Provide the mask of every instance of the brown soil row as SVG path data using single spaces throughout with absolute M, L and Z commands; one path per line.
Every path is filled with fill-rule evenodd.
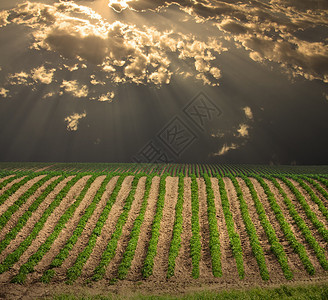
M 243 254 L 245 273 L 245 277 L 252 277 L 257 280 L 261 280 L 258 266 L 254 255 L 253 254 L 249 239 L 243 220 L 240 209 L 240 204 L 236 192 L 235 188 L 232 182 L 229 178 L 224 178 L 224 181 L 228 196 L 230 207 L 231 212 L 233 216 L 234 221 L 236 225 L 236 231 L 240 237 Z
M 137 281 L 142 279 L 142 269 L 143 263 L 146 257 L 148 244 L 151 236 L 151 228 L 153 220 L 156 210 L 156 206 L 158 198 L 159 186 L 160 181 L 160 177 L 157 176 L 153 178 L 148 201 L 147 208 L 145 214 L 143 223 L 140 230 L 139 240 L 138 241 L 137 246 L 134 257 L 132 261 L 130 271 L 126 279 L 133 281 Z
M 55 198 L 56 196 L 60 191 L 72 177 L 68 177 L 58 184 L 56 187 L 48 196 L 38 208 L 35 212 L 33 212 L 31 216 L 28 220 L 24 227 L 22 229 L 18 234 L 15 239 L 13 239 L 6 249 L 2 252 L 0 257 L 2 262 L 8 254 L 15 250 L 20 243 L 25 240 L 28 235 L 30 234 L 34 227 L 34 226 L 39 220 L 44 212 Z M 9 232 L 7 227 L 7 230 L 3 230 L 3 236 L 4 236 Z
M 237 180 L 243 193 L 243 197 L 248 207 L 250 217 L 256 229 L 257 235 L 258 235 L 260 244 L 263 250 L 266 262 L 267 267 L 269 272 L 270 280 L 273 281 L 278 282 L 279 280 L 283 280 L 284 276 L 281 268 L 278 262 L 276 257 L 271 250 L 271 247 L 256 210 L 252 197 L 248 188 L 243 179 L 237 177 Z
M 175 208 L 178 196 L 178 177 L 166 177 L 166 192 L 164 205 L 163 212 L 163 216 L 161 220 L 160 229 L 160 233 L 157 248 L 157 254 L 155 258 L 154 263 L 153 274 L 150 279 L 154 280 L 166 278 L 167 271 L 168 265 L 168 258 L 169 252 L 172 236 L 173 227 L 175 218 Z
M 239 278 L 235 260 L 232 251 L 230 244 L 229 237 L 222 208 L 221 198 L 218 183 L 218 179 L 212 178 L 211 180 L 213 192 L 214 192 L 214 197 L 217 215 L 217 219 L 220 239 L 221 262 L 222 268 L 223 277 L 227 280 L 228 283 L 232 283 Z
M 6 180 L 17 175 L 13 174 L 11 175 L 10 175 L 0 178 L 0 183 L 1 183 Z
M 30 180 L 22 186 L 3 203 L 0 207 L 0 215 L 4 213 L 17 199 L 21 196 L 30 188 L 37 182 L 42 179 L 46 175 L 40 175 Z M 17 182 L 21 181 L 24 178 L 19 178 L 10 183 L 12 185 Z
M 81 203 L 74 213 L 72 217 L 68 222 L 64 229 L 61 232 L 58 237 L 54 242 L 50 250 L 42 259 L 35 268 L 34 268 L 36 272 L 30 276 L 29 280 L 33 281 L 34 280 L 40 277 L 45 270 L 50 264 L 55 257 L 64 246 L 67 240 L 69 239 L 76 228 L 80 219 L 83 215 L 85 211 L 92 201 L 97 191 L 105 178 L 105 176 L 98 176 L 95 180 L 91 185 Z
M 7 190 L 11 188 L 14 184 L 19 182 L 25 178 L 27 176 L 24 176 L 17 178 L 12 181 L 5 186 L 0 190 L 0 196 Z
M 36 252 L 39 247 L 44 243 L 47 238 L 52 232 L 58 221 L 63 214 L 66 210 L 74 201 L 83 188 L 90 176 L 84 176 L 72 187 L 65 197 L 61 202 L 58 207 L 56 207 L 54 211 L 48 218 L 43 227 L 36 238 L 23 254 L 18 262 L 7 272 L 2 275 L 0 280 L 3 282 L 4 278 L 6 281 L 14 275 L 18 273 L 19 269 L 28 259 L 32 254 Z M 16 240 L 7 247 L 3 254 L 8 256 L 9 252 L 5 254 L 5 252 L 9 251 L 11 245 L 15 250 L 19 245 Z
M 127 221 L 123 228 L 122 233 L 117 246 L 116 253 L 114 257 L 111 261 L 107 268 L 106 278 L 110 280 L 117 276 L 118 267 L 122 260 L 125 251 L 127 246 L 130 239 L 130 235 L 135 219 L 138 217 L 143 200 L 145 189 L 146 177 L 142 177 L 139 181 L 135 195 L 135 198 L 130 209 Z M 87 277 L 91 275 L 86 273 L 85 276 Z M 94 264 L 93 269 L 97 266 Z
M 326 229 L 328 229 L 328 222 L 326 218 L 319 209 L 317 204 L 314 202 L 313 202 L 311 198 L 305 189 L 303 189 L 297 181 L 290 179 L 290 180 L 293 184 L 307 200 L 308 203 L 311 209 L 316 215 L 319 221 L 323 223 Z M 312 189 L 317 196 L 322 200 L 323 197 L 322 197 L 320 193 L 316 193 L 316 190 Z
M 309 258 L 316 270 L 320 270 L 321 268 L 320 264 L 319 264 L 317 259 L 313 250 L 308 244 L 305 239 L 297 225 L 290 214 L 288 209 L 284 202 L 284 200 L 282 196 L 279 192 L 279 191 L 270 180 L 268 180 L 264 179 L 268 186 L 275 196 L 275 198 L 282 211 L 284 216 L 286 220 L 290 225 L 290 227 L 297 241 L 304 245 Z M 301 278 L 305 276 L 306 276 L 306 271 L 301 261 L 299 261 L 297 267 L 296 265 L 296 270 L 293 270 L 294 274 L 294 276 Z
M 44 191 L 52 182 L 56 180 L 59 176 L 55 177 L 53 177 L 42 185 L 39 189 L 37 189 L 35 193 L 27 199 L 25 203 L 21 206 L 19 210 L 14 213 L 10 218 L 8 222 L 2 230 L 1 229 L 0 236 L 0 240 L 2 240 L 5 236 L 17 223 L 19 219 L 28 209 L 33 203 Z M 13 200 L 17 202 L 18 198 L 17 196 L 17 198 Z
M 175 279 L 182 279 L 185 281 L 192 281 L 191 271 L 192 273 L 192 263 L 190 253 L 190 240 L 192 235 L 191 232 L 191 217 L 192 213 L 191 208 L 191 178 L 186 177 L 184 180 L 184 200 L 182 216 L 183 216 L 183 229 L 181 237 L 181 248 L 178 256 L 176 259 L 175 275 Z
M 288 263 L 290 267 L 293 272 L 298 269 L 297 266 L 299 266 L 301 262 L 297 254 L 296 255 L 286 239 L 278 221 L 277 220 L 264 191 L 259 182 L 255 179 L 251 178 L 250 180 L 251 180 L 257 193 L 260 200 L 261 201 L 266 212 L 267 217 L 275 231 L 278 238 L 280 242 L 284 248 L 284 250 L 287 255 L 288 259 Z
M 283 189 L 286 193 L 289 199 L 291 200 L 295 207 L 298 213 L 302 218 L 307 225 L 309 229 L 310 229 L 312 234 L 315 238 L 321 247 L 327 250 L 327 244 L 317 230 L 309 218 L 307 217 L 305 212 L 302 206 L 296 198 L 296 197 L 290 190 L 281 180 L 277 180 Z M 312 209 L 313 205 L 311 205 L 311 201 L 308 196 L 307 198 L 306 198 L 309 204 L 311 209 Z
M 105 223 L 100 236 L 98 237 L 96 245 L 90 258 L 89 259 L 89 264 L 93 258 L 95 254 L 101 253 L 105 250 L 108 240 L 112 232 L 118 218 L 118 216 L 123 207 L 125 200 L 129 192 L 133 178 L 134 177 L 129 176 L 124 179 L 121 188 L 117 196 L 116 201 L 113 205 L 110 212 L 106 222 Z M 82 233 L 77 242 L 73 247 L 68 258 L 63 262 L 62 266 L 56 269 L 56 280 L 62 280 L 66 278 L 66 273 L 67 269 L 71 267 L 75 262 L 79 254 L 87 245 L 90 237 L 101 214 L 103 210 L 106 205 L 108 198 L 101 198 L 101 203 L 99 203 L 96 209 L 93 214 L 89 219 Z M 86 267 L 88 269 L 88 263 Z
M 318 180 L 316 180 L 314 181 L 322 187 L 322 188 L 328 192 L 328 187 Z M 321 198 L 321 199 L 326 207 L 328 207 L 328 199 L 327 199 L 324 197 Z M 314 189 L 316 190 L 315 187 Z M 321 196 L 321 193 L 320 194 Z
M 212 271 L 211 255 L 209 245 L 209 227 L 207 213 L 207 201 L 206 186 L 203 178 L 199 178 L 201 179 L 197 179 L 198 188 L 199 204 L 199 221 L 200 227 L 201 243 L 202 249 L 201 249 L 200 272 L 200 277 L 211 277 Z
M 169 251 L 175 217 L 175 210 L 178 194 L 178 177 L 166 177 L 166 191 L 163 214 L 160 226 L 160 233 L 154 267 L 153 274 L 149 279 L 143 281 L 141 272 L 151 235 L 151 229 L 156 209 L 160 177 L 153 177 L 148 203 L 135 254 L 127 280 L 118 282 L 113 288 L 117 292 L 121 292 L 127 289 L 137 288 L 137 282 L 143 286 L 143 290 L 163 292 L 171 287 L 177 291 L 186 288 L 196 291 L 200 285 L 205 286 L 222 287 L 258 285 L 269 285 L 286 282 L 279 264 L 276 258 L 270 249 L 269 243 L 258 217 L 253 200 L 245 183 L 242 179 L 238 180 L 263 249 L 269 272 L 270 278 L 269 282 L 263 282 L 260 276 L 259 270 L 241 214 L 239 201 L 234 187 L 230 179 L 224 178 L 225 186 L 236 231 L 240 236 L 243 253 L 244 265 L 246 274 L 244 280 L 239 279 L 235 260 L 233 256 L 223 212 L 217 178 L 211 178 L 220 239 L 222 271 L 224 276 L 215 279 L 212 273 L 212 265 L 209 244 L 209 228 L 207 212 L 207 201 L 206 186 L 203 178 L 197 179 L 199 191 L 199 219 L 201 239 L 201 245 L 200 278 L 196 280 L 191 278 L 190 240 L 191 236 L 191 178 L 184 178 L 183 226 L 181 246 L 176 262 L 175 276 L 168 280 L 166 278 Z M 277 201 L 297 240 L 303 244 L 317 272 L 315 276 L 310 278 L 307 274 L 298 256 L 289 245 L 271 208 L 264 190 L 256 179 L 251 178 L 254 187 L 280 242 L 283 246 L 288 258 L 288 262 L 294 274 L 294 280 L 317 280 L 327 278 L 327 272 L 323 271 L 317 260 L 313 251 L 307 243 L 291 217 L 282 197 L 270 181 L 266 180 Z M 124 203 L 130 191 L 133 177 L 129 176 L 124 181 L 91 255 L 83 268 L 81 277 L 76 281 L 80 284 L 90 278 L 110 240 L 115 229 L 117 220 L 123 211 Z M 37 282 L 43 273 L 74 231 L 80 219 L 102 183 L 104 176 L 100 176 L 93 183 L 79 206 L 48 252 L 35 268 L 36 273 L 29 275 L 27 284 Z M 56 210 L 49 218 L 38 236 L 11 270 L 0 276 L 0 283 L 8 283 L 11 277 L 16 274 L 20 266 L 33 254 L 52 232 L 60 217 L 74 200 L 81 191 L 89 177 L 87 176 L 79 180 L 70 191 Z M 129 241 L 133 223 L 139 214 L 145 189 L 145 177 L 140 179 L 128 218 L 121 235 L 115 255 L 107 268 L 105 279 L 91 285 L 100 289 L 108 285 L 109 281 L 117 275 L 117 270 Z M 54 281 L 59 282 L 66 280 L 66 270 L 73 265 L 78 255 L 88 243 L 91 234 L 117 182 L 117 177 L 110 181 L 102 198 L 93 214 L 88 221 L 80 237 L 61 267 L 55 269 L 57 275 Z M 35 212 L 16 238 L 1 255 L 1 261 L 20 244 L 32 230 L 34 225 L 65 183 L 61 182 L 56 188 L 45 200 Z M 323 241 L 311 223 L 306 217 L 302 209 L 286 186 L 282 186 L 320 244 L 323 245 Z M 27 208 L 27 203 L 15 216 L 21 215 Z M 7 233 L 13 227 L 7 226 Z M 40 193 L 40 188 L 33 197 Z M 29 205 L 33 202 L 29 199 Z M 4 237 L 5 233 L 0 233 Z

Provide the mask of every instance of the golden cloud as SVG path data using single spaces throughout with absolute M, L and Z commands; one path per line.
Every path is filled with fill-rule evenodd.
M 70 131 L 77 131 L 78 129 L 79 121 L 87 116 L 86 112 L 80 114 L 78 113 L 73 113 L 72 115 L 68 116 L 64 119 L 67 124 L 67 130 Z

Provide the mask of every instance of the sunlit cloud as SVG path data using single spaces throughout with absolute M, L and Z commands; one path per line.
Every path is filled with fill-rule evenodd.
M 70 94 L 78 98 L 87 97 L 89 92 L 88 89 L 89 88 L 85 85 L 81 85 L 76 81 L 78 80 L 70 80 L 72 81 L 63 80 L 62 84 L 60 86 L 65 92 Z
M 32 77 L 29 74 L 23 71 L 21 72 L 16 73 L 12 74 L 9 74 L 9 84 L 12 85 L 23 85 L 27 86 L 28 85 L 32 85 L 33 83 L 28 80 Z
M 9 15 L 10 14 L 6 11 L 0 11 L 0 27 L 4 26 L 8 24 L 10 23 L 7 20 L 7 19 Z
M 46 93 L 46 94 L 42 96 L 42 99 L 46 99 L 54 96 L 57 94 L 54 92 L 48 92 L 50 93 Z
M 235 42 L 236 47 L 242 46 L 249 52 L 249 56 L 256 62 L 272 61 L 278 63 L 287 72 L 294 77 L 301 76 L 309 80 L 319 79 L 328 84 L 328 47 L 327 42 L 302 40 L 295 33 L 319 26 L 328 26 L 328 2 L 324 0 L 282 0 L 273 0 L 269 2 L 249 1 L 245 0 L 233 1 L 186 0 L 182 1 L 166 0 L 131 0 L 126 3 L 130 9 L 137 11 L 153 10 L 158 11 L 171 5 L 177 5 L 197 21 L 204 22 L 210 20 L 220 31 L 226 33 L 225 38 Z M 198 60 L 196 68 L 203 69 L 207 66 Z
M 81 119 L 86 117 L 87 116 L 86 112 L 80 114 L 78 113 L 73 113 L 72 115 L 68 116 L 65 119 L 66 124 L 67 122 L 67 130 L 70 131 L 76 131 L 78 130 L 78 126 Z
M 129 2 L 129 0 L 109 0 L 109 2 L 108 6 L 112 8 L 117 12 L 119 13 L 123 10 L 127 8 L 128 6 L 127 2 Z
M 253 120 L 253 113 L 250 107 L 244 107 L 243 110 L 245 114 L 245 115 L 249 120 Z
M 233 143 L 231 144 L 225 144 L 219 149 L 220 150 L 212 155 L 217 156 L 221 156 L 227 154 L 229 151 L 234 150 L 239 148 L 239 146 L 237 144 Z
M 45 84 L 49 84 L 52 82 L 54 73 L 56 69 L 54 69 L 46 70 L 44 66 L 41 66 L 41 67 L 33 69 L 32 72 L 32 78 L 36 81 L 38 81 Z
M 101 102 L 112 102 L 115 96 L 115 93 L 113 92 L 109 92 L 107 93 L 102 95 L 98 97 L 92 97 L 91 100 L 95 100 Z
M 0 96 L 4 98 L 6 98 L 8 96 L 9 90 L 6 89 L 2 87 L 0 89 Z
M 14 23 L 32 28 L 32 35 L 34 39 L 30 47 L 35 50 L 45 50 L 58 54 L 64 61 L 56 68 L 47 69 L 43 66 L 39 66 L 28 72 L 22 71 L 11 75 L 9 84 L 31 85 L 37 83 L 50 84 L 55 76 L 57 71 L 65 69 L 73 73 L 81 68 L 86 68 L 90 65 L 98 67 L 98 75 L 103 73 L 102 79 L 91 77 L 90 86 L 86 87 L 82 86 L 82 90 L 78 93 L 76 85 L 77 78 L 72 78 L 71 83 L 66 80 L 59 87 L 72 94 L 76 97 L 86 97 L 93 85 L 116 85 L 130 83 L 160 86 L 171 83 L 172 74 L 188 74 L 207 85 L 217 86 L 222 75 L 215 61 L 217 56 L 227 50 L 217 38 L 211 37 L 206 41 L 201 41 L 191 34 L 186 35 L 178 32 L 168 31 L 161 31 L 153 27 L 145 26 L 141 28 L 118 21 L 111 23 L 106 20 L 89 8 L 69 1 L 56 3 L 52 5 L 27 1 L 10 10 L 2 12 L 3 26 Z M 195 65 L 183 70 L 186 64 L 177 64 L 176 61 L 184 62 L 193 60 Z M 110 5 L 119 4 L 125 9 L 129 1 L 115 1 Z
M 98 80 L 97 81 L 96 75 L 92 74 L 90 77 L 91 79 L 90 83 L 93 85 L 105 85 L 106 83 L 106 82 Z
M 237 136 L 243 137 L 247 137 L 249 134 L 249 125 L 245 124 L 240 124 L 239 129 L 238 127 L 237 131 L 239 135 Z

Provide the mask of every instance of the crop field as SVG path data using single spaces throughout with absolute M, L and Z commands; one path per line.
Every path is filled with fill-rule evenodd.
M 28 162 L 0 162 L 0 170 L 14 172 L 29 171 L 38 172 L 45 171 L 74 172 L 87 172 L 91 173 L 112 172 L 117 172 L 121 173 L 126 172 L 137 174 L 137 173 L 154 174 L 159 176 L 165 173 L 174 176 L 182 173 L 186 176 L 193 174 L 199 177 L 205 174 L 211 175 L 218 174 L 222 176 L 229 175 L 246 175 L 255 174 L 262 175 L 264 174 L 269 175 L 278 174 L 276 175 L 287 174 L 328 174 L 328 166 L 298 166 L 282 165 L 278 166 L 272 165 L 253 165 L 231 164 L 164 164 L 142 163 L 50 163 Z
M 158 171 L 144 172 L 136 170 L 99 172 L 95 171 L 53 170 L 49 166 L 33 165 L 37 170 L 32 171 L 24 166 L 3 167 L 0 173 L 0 283 L 2 287 L 15 283 L 26 285 L 44 283 L 44 287 L 55 283 L 78 284 L 100 284 L 119 286 L 132 286 L 137 283 L 150 290 L 182 289 L 201 284 L 229 287 L 234 286 L 268 285 L 292 282 L 324 281 L 328 279 L 328 177 L 324 169 L 316 174 L 293 171 L 291 166 L 288 172 L 252 172 L 252 168 L 226 169 L 225 174 L 216 166 L 201 166 L 201 172 L 196 165 L 173 165 L 170 170 L 159 171 L 160 166 L 148 166 Z

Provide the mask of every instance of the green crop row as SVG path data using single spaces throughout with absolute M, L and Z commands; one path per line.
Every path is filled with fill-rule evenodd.
M 87 222 L 94 212 L 104 193 L 106 189 L 108 183 L 116 174 L 112 173 L 105 178 L 90 204 L 86 209 L 84 213 L 81 217 L 79 221 L 77 226 L 72 234 L 60 251 L 53 260 L 50 265 L 48 270 L 46 270 L 40 280 L 45 283 L 49 283 L 56 274 L 54 268 L 60 267 L 65 260 L 68 256 L 73 247 L 76 243 L 81 235 L 87 223 Z M 121 187 L 120 182 L 116 182 L 118 187 L 117 190 Z M 124 177 L 122 177 L 121 182 L 123 181 Z
M 288 197 L 286 193 L 282 188 L 275 178 L 271 177 L 268 177 L 273 183 L 279 191 L 282 196 L 291 216 L 302 233 L 305 238 L 307 242 L 313 249 L 319 261 L 323 268 L 327 270 L 328 265 L 327 261 L 325 257 L 325 253 L 311 233 L 310 229 L 308 227 L 302 218 L 298 213 L 295 207 L 292 202 Z M 299 255 L 301 260 L 307 271 L 310 275 L 313 275 L 315 271 L 313 266 L 309 259 L 305 250 L 304 246 L 299 243 L 295 241 L 291 243 L 291 245 L 295 252 Z
M 325 178 L 321 176 L 316 175 L 312 175 L 311 178 L 313 178 L 319 181 L 320 182 L 328 188 L 328 182 L 327 178 Z
M 130 234 L 130 238 L 126 249 L 123 255 L 123 258 L 119 266 L 118 271 L 118 279 L 125 279 L 131 266 L 132 261 L 134 257 L 140 233 L 141 227 L 142 226 L 147 207 L 150 190 L 152 184 L 152 180 L 154 175 L 147 176 L 144 196 L 141 208 L 138 216 L 134 222 L 133 227 Z
M 10 177 L 6 179 L 0 183 L 0 191 L 5 187 L 11 182 L 19 178 L 20 177 L 25 176 L 21 174 L 15 174 L 15 175 Z M 4 175 L 0 177 L 2 178 L 8 176 L 8 174 L 3 174 Z
M 317 205 L 319 209 L 328 221 L 328 210 L 323 203 L 316 195 L 312 189 L 300 178 L 297 176 L 293 176 L 292 178 L 299 183 L 302 188 L 309 194 L 312 201 L 317 204 Z M 320 189 L 328 195 L 328 193 L 318 184 L 314 181 L 312 179 L 312 183 L 314 186 L 316 183 L 318 189 Z M 310 180 L 311 180 L 311 179 L 307 179 Z
M 266 263 L 263 250 L 260 244 L 260 242 L 257 234 L 256 229 L 249 214 L 248 205 L 244 199 L 242 191 L 238 182 L 234 176 L 229 176 L 235 188 L 239 202 L 242 216 L 250 242 L 253 253 L 257 261 L 258 267 L 259 265 L 260 274 L 263 280 L 269 280 L 269 274 Z
M 286 279 L 292 279 L 293 275 L 288 264 L 287 256 L 283 248 L 276 235 L 275 231 L 272 226 L 270 222 L 268 221 L 266 213 L 262 203 L 259 199 L 256 191 L 250 179 L 245 176 L 241 176 L 245 182 L 251 194 L 258 215 L 262 226 L 265 232 L 269 242 L 271 250 L 277 258 Z
M 121 188 L 123 181 L 126 176 L 122 175 L 118 180 L 116 185 L 99 218 L 91 234 L 87 245 L 79 254 L 76 260 L 73 265 L 67 271 L 68 284 L 74 282 L 80 275 L 82 271 L 84 265 L 89 258 L 91 254 L 96 243 L 97 239 L 101 234 L 102 229 L 107 219 L 112 207 L 116 200 L 118 194 Z
M 191 207 L 192 211 L 191 222 L 192 236 L 190 240 L 190 247 L 192 263 L 192 278 L 199 278 L 199 264 L 201 257 L 201 239 L 200 235 L 199 212 L 199 205 L 198 186 L 196 178 L 196 175 L 191 175 Z
M 307 217 L 308 217 L 325 241 L 328 242 L 328 231 L 325 227 L 323 223 L 319 221 L 316 215 L 311 209 L 308 203 L 305 198 L 298 189 L 294 186 L 290 180 L 283 176 L 276 176 L 284 182 L 296 197 L 296 198 L 299 202 L 303 208 Z
M 29 181 L 37 176 L 41 176 L 39 175 L 41 174 L 33 173 L 28 176 L 27 176 L 18 182 L 14 184 L 0 196 L 0 205 L 1 205 L 12 195 L 21 187 Z
M 274 213 L 276 218 L 279 223 L 282 230 L 289 244 L 293 248 L 294 252 L 298 254 L 307 272 L 311 275 L 313 275 L 315 271 L 311 261 L 310 261 L 303 245 L 297 241 L 289 223 L 286 220 L 281 209 L 276 200 L 274 195 L 264 180 L 260 177 L 256 175 L 256 178 L 259 182 L 263 188 L 267 196 L 267 198 Z M 282 194 L 285 202 L 294 220 L 298 220 L 298 215 L 294 207 L 290 201 L 285 194 Z M 275 180 L 272 180 L 273 184 L 277 187 L 281 194 L 282 190 L 280 187 Z M 301 221 L 297 224 L 301 225 Z
M 97 176 L 95 175 L 90 177 L 85 185 L 79 195 L 74 202 L 64 213 L 60 218 L 53 231 L 43 244 L 39 247 L 37 251 L 29 257 L 28 261 L 21 266 L 19 271 L 17 275 L 12 279 L 12 282 L 19 283 L 24 283 L 27 275 L 28 274 L 34 271 L 34 268 L 37 264 L 50 249 L 54 242 L 65 227 L 67 223 L 71 218 L 85 196 L 92 183 L 93 183 Z
M 209 245 L 211 256 L 212 268 L 212 272 L 215 277 L 221 277 L 222 275 L 221 257 L 220 242 L 220 238 L 219 234 L 217 221 L 216 216 L 217 214 L 215 206 L 214 198 L 214 194 L 210 177 L 206 173 L 203 176 L 206 185 L 207 201 L 207 211 L 209 227 Z
M 164 204 L 165 200 L 166 186 L 166 182 L 167 174 L 162 174 L 159 187 L 159 192 L 157 204 L 156 211 L 152 226 L 151 237 L 148 248 L 142 271 L 143 278 L 147 278 L 152 275 L 153 271 L 154 260 L 157 253 L 157 248 L 160 230 L 160 225 L 163 213 Z
M 232 249 L 233 254 L 235 258 L 238 272 L 240 279 L 244 278 L 245 274 L 243 260 L 243 255 L 240 238 L 239 234 L 235 231 L 234 224 L 234 222 L 232 214 L 230 210 L 230 206 L 224 182 L 221 176 L 217 176 L 219 184 L 219 188 L 221 197 L 221 201 L 224 215 L 229 237 L 230 242 Z
M 54 181 L 49 185 L 47 187 L 40 196 L 36 199 L 35 200 L 28 209 L 19 219 L 14 227 L 7 233 L 5 237 L 0 243 L 0 255 L 4 249 L 10 244 L 11 240 L 13 240 L 25 225 L 32 214 L 46 198 L 49 194 L 49 193 L 66 177 L 62 176 L 56 180 Z
M 180 250 L 181 246 L 181 236 L 183 228 L 183 215 L 182 217 L 184 198 L 184 175 L 180 174 L 179 176 L 178 191 L 178 197 L 175 209 L 175 220 L 173 230 L 172 238 L 169 251 L 168 264 L 167 278 L 171 278 L 174 274 L 175 270 L 175 262 Z
M 143 174 L 137 174 L 134 178 L 132 184 L 129 194 L 125 201 L 124 208 L 123 206 L 123 211 L 119 217 L 115 226 L 115 229 L 109 241 L 105 250 L 102 255 L 101 259 L 97 267 L 95 268 L 93 277 L 92 279 L 96 281 L 102 279 L 106 272 L 106 268 L 110 262 L 114 257 L 116 253 L 118 242 L 122 234 L 123 228 L 126 223 L 133 202 L 135 198 L 135 195 L 139 181 Z
M 8 208 L 0 217 L 0 229 L 1 231 L 10 219 L 13 214 L 28 200 L 28 198 L 32 196 L 42 185 L 53 177 L 53 175 L 48 175 L 43 178 L 35 183 Z
M 300 176 L 303 178 L 316 188 L 328 201 L 328 192 L 323 188 L 322 187 L 320 184 L 311 178 L 306 176 Z
M 34 226 L 33 230 L 23 242 L 11 253 L 10 253 L 0 265 L 0 275 L 6 271 L 10 269 L 9 268 L 13 266 L 13 264 L 17 262 L 21 256 L 30 245 L 37 236 L 44 226 L 48 218 L 53 212 L 57 206 L 61 203 L 62 200 L 67 194 L 73 185 L 80 179 L 82 175 L 77 175 L 70 180 L 63 189 L 59 192 L 54 200 L 45 211 L 39 220 Z

